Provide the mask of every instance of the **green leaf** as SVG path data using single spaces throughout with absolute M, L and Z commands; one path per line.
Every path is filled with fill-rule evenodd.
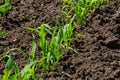
M 15 74 L 11 75 L 10 80 L 18 80 L 18 77 L 20 74 L 18 66 L 14 63 L 13 65 L 15 72 Z
M 32 58 L 33 62 L 35 57 L 36 45 L 35 36 L 33 35 L 32 48 L 30 55 L 30 57 Z
M 35 63 L 36 62 L 31 61 L 33 62 L 28 63 L 21 71 L 20 74 L 21 72 L 21 76 L 22 80 L 28 80 L 34 75 L 35 71 L 34 72 L 35 68 L 35 65 L 34 67 Z
M 9 2 L 9 0 L 5 0 L 5 3 L 4 4 L 0 6 L 0 16 L 2 16 L 6 14 L 6 12 L 12 9 L 12 6 L 9 5 L 10 0 Z
M 8 80 L 8 78 L 10 75 L 12 71 L 13 64 L 13 60 L 11 56 L 6 56 L 9 58 L 6 65 L 5 72 L 5 73 L 2 80 Z

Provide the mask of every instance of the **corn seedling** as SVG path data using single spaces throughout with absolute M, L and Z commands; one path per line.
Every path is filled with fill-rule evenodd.
M 38 64 L 38 61 L 33 61 L 35 62 L 32 61 L 26 65 L 25 66 L 21 71 L 20 71 L 18 67 L 14 62 L 12 56 L 8 55 L 6 55 L 0 58 L 0 60 L 1 60 L 7 57 L 8 59 L 6 64 L 5 71 L 4 75 L 1 75 L 0 78 L 2 80 L 30 80 L 30 79 L 34 80 L 38 80 L 35 75 L 35 72 L 36 68 L 35 67 L 37 62 Z M 12 71 L 13 73 L 13 68 L 15 72 L 14 73 L 13 75 Z
M 5 55 L 1 57 L 0 56 L 0 61 L 7 57 L 8 59 L 6 64 L 5 71 L 4 75 L 1 75 L 0 78 L 2 80 L 30 80 L 31 79 L 38 80 L 35 75 L 36 65 L 39 61 L 35 60 L 34 59 L 35 52 L 36 48 L 36 45 L 34 35 L 33 35 L 32 50 L 31 49 L 30 57 L 29 57 L 31 61 L 26 65 L 25 66 L 21 71 L 20 71 L 18 67 L 14 62 L 12 56 L 10 55 L 11 51 L 17 51 L 21 52 L 23 56 L 26 56 L 26 53 L 23 51 L 17 48 L 9 49 L 11 50 L 7 51 L 6 55 Z M 13 75 L 13 68 L 15 72 L 14 73 Z
M 50 70 L 50 71 L 55 69 L 56 66 L 58 62 L 63 55 L 65 51 L 65 49 L 61 49 L 63 50 L 60 49 L 64 46 L 62 45 L 68 46 L 69 43 L 71 39 L 73 31 L 73 29 L 72 24 L 71 26 L 73 20 L 71 20 L 70 24 L 67 24 L 65 25 L 59 29 L 58 28 L 58 33 L 56 33 L 57 27 L 55 27 L 54 31 L 50 34 L 53 34 L 50 36 L 52 36 L 50 41 L 49 42 L 46 38 L 45 25 L 43 24 L 39 27 L 41 28 L 36 29 L 30 28 L 27 29 L 34 31 L 33 30 L 38 33 L 39 37 L 40 37 L 39 42 L 40 44 L 39 45 L 42 50 L 42 55 L 40 59 L 40 63 L 41 65 L 44 69 L 45 70 Z M 74 19 L 73 17 L 72 19 Z
M 0 56 L 0 61 L 4 59 L 4 58 L 8 58 L 5 69 L 5 72 L 3 76 L 2 75 L 2 80 L 10 80 L 8 79 L 13 80 L 17 80 L 18 77 L 20 73 L 18 67 L 14 62 L 12 56 L 10 55 L 11 51 L 20 51 L 24 56 L 25 54 L 25 53 L 19 49 L 17 48 L 12 48 L 14 49 L 9 49 L 11 50 L 7 51 L 6 55 L 2 56 L 1 58 Z M 14 68 L 15 73 L 14 71 L 14 75 L 11 75 L 11 74 L 13 70 Z
M 62 8 L 63 12 L 68 20 L 69 23 L 69 17 L 70 19 L 72 14 L 76 14 L 76 18 L 78 23 L 82 23 L 82 19 L 87 16 L 88 16 L 88 12 L 90 9 L 94 9 L 100 5 L 101 4 L 107 1 L 105 0 L 63 0 L 63 7 Z M 110 1 L 111 0 L 107 0 L 108 4 Z
M 1 0 L 2 5 L 0 5 L 0 16 L 4 16 L 5 15 L 7 11 L 12 9 L 12 6 L 9 5 L 10 0 Z
M 8 58 L 5 69 L 5 72 L 3 76 L 1 75 L 0 79 L 1 77 L 1 80 L 9 80 L 7 79 L 13 80 L 17 80 L 17 78 L 19 74 L 19 70 L 17 66 L 14 62 L 12 56 L 8 55 L 4 55 L 6 56 L 2 56 L 0 59 L 0 61 L 5 58 Z M 12 71 L 14 67 L 15 74 L 11 76 L 9 75 L 13 72 Z
M 32 80 L 30 79 L 34 80 L 38 80 L 38 79 L 35 74 L 36 66 L 39 64 L 36 64 L 40 61 L 38 60 L 35 59 L 36 43 L 35 38 L 35 37 L 33 34 L 32 48 L 31 52 L 29 56 L 30 62 L 26 65 L 25 66 L 21 71 L 20 74 L 21 72 L 21 78 L 19 79 L 24 80 Z

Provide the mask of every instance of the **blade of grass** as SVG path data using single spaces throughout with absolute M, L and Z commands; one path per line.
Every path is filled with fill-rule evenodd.
M 13 64 L 13 60 L 11 56 L 7 56 L 8 58 L 7 65 L 6 63 L 5 73 L 2 80 L 8 80 L 9 77 L 12 71 Z
M 31 62 L 29 63 L 22 69 L 20 73 L 21 73 L 21 79 L 24 80 L 28 80 L 32 79 L 30 78 L 35 79 L 35 62 Z
M 20 73 L 17 65 L 14 63 L 13 65 L 15 72 L 15 74 L 11 75 L 10 80 L 17 80 L 19 75 L 20 75 Z
M 36 45 L 35 36 L 33 35 L 32 45 L 32 49 L 30 55 L 31 60 L 32 59 L 33 62 L 35 58 Z

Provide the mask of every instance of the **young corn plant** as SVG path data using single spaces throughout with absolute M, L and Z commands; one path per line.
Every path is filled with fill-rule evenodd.
M 8 55 L 4 56 L 0 59 L 2 59 L 6 57 L 8 58 L 8 60 L 6 64 L 5 71 L 4 76 L 3 74 L 2 80 L 10 80 L 8 79 L 13 80 L 17 80 L 17 78 L 19 74 L 19 70 L 17 66 L 14 62 L 12 56 Z M 12 71 L 14 67 L 15 74 L 11 76 L 9 75 L 13 72 Z
M 68 20 L 69 20 L 70 17 L 71 19 L 71 15 L 76 14 L 77 23 L 82 23 L 82 19 L 87 16 L 88 16 L 88 12 L 90 9 L 94 9 L 100 5 L 101 4 L 107 1 L 105 0 L 63 0 L 63 7 L 62 8 L 63 12 Z M 110 1 L 111 0 L 107 0 L 108 4 Z
M 37 62 L 31 62 L 33 61 L 29 62 L 26 66 L 25 64 L 25 67 L 20 71 L 18 67 L 14 62 L 12 58 L 12 56 L 7 55 L 8 59 L 9 58 L 7 62 L 4 75 L 3 74 L 2 80 L 30 80 L 30 79 L 34 80 L 38 80 L 35 75 L 35 69 L 36 71 L 35 67 Z M 15 72 L 13 73 L 15 74 L 11 74 L 13 70 L 13 68 Z
M 28 59 L 30 59 L 29 63 L 26 65 L 24 67 L 21 71 L 20 74 L 20 80 L 38 80 L 38 79 L 35 74 L 35 72 L 37 64 L 39 61 L 35 59 L 36 43 L 34 34 L 33 37 L 32 44 L 32 48 Z
M 0 16 L 4 16 L 6 13 L 8 11 L 12 9 L 12 6 L 9 5 L 10 0 L 1 0 L 0 4 L 1 2 L 0 9 Z
M 2 80 L 17 80 L 19 74 L 19 70 L 17 65 L 14 63 L 13 58 L 10 54 L 9 56 L 9 52 L 13 51 L 13 50 L 20 50 L 16 48 L 16 49 L 15 48 L 10 50 L 5 54 L 7 55 L 5 55 L 1 57 L 0 56 L 0 61 L 5 59 L 6 57 L 7 59 L 7 63 L 6 63 L 4 75 L 1 75 L 0 78 Z M 15 74 L 13 75 L 10 74 L 13 72 L 13 69 Z
M 28 64 L 24 66 L 24 68 L 20 71 L 18 66 L 17 65 L 13 60 L 13 57 L 10 55 L 11 51 L 16 51 L 14 50 L 21 52 L 23 56 L 26 56 L 26 53 L 23 51 L 17 48 L 10 49 L 6 54 L 7 55 L 5 55 L 1 57 L 0 56 L 0 61 L 7 57 L 8 59 L 6 64 L 5 71 L 4 75 L 2 75 L 0 76 L 0 80 L 38 80 L 38 79 L 35 74 L 36 66 L 39 61 L 35 60 L 35 56 L 36 46 L 34 35 L 33 34 L 32 48 L 31 52 L 29 56 L 30 62 Z M 15 71 L 13 75 L 13 69 Z
M 6 55 L 3 55 L 1 58 L 0 56 L 0 61 L 5 59 L 6 57 L 7 59 L 7 63 L 6 63 L 4 75 L 1 75 L 1 78 L 0 76 L 1 80 L 17 80 L 20 73 L 18 66 L 14 63 L 13 58 L 10 54 L 12 50 L 13 51 L 20 51 L 24 56 L 25 54 L 25 53 L 19 49 L 17 48 L 12 48 L 14 49 L 9 49 L 11 50 L 7 51 Z M 14 73 L 15 74 L 11 75 L 13 72 L 14 69 Z
M 57 28 L 56 26 L 51 35 L 51 39 L 49 42 L 46 38 L 46 33 L 45 24 L 42 24 L 39 29 L 27 28 L 30 30 L 37 32 L 39 36 L 39 43 L 40 43 L 39 45 L 42 50 L 42 55 L 39 61 L 41 65 L 45 71 L 50 71 L 54 70 L 59 60 L 60 60 L 64 53 L 66 49 L 61 47 L 63 47 L 63 45 L 68 46 L 69 43 L 71 39 L 73 31 L 73 28 L 71 24 L 67 24 L 62 27 L 60 29 L 59 28 L 57 33 Z

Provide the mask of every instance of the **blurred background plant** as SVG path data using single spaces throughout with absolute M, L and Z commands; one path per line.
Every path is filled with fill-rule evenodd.
M 12 5 L 11 7 L 9 3 L 10 3 L 10 0 L 0 0 L 0 16 L 4 16 L 6 13 L 8 11 L 12 9 Z

